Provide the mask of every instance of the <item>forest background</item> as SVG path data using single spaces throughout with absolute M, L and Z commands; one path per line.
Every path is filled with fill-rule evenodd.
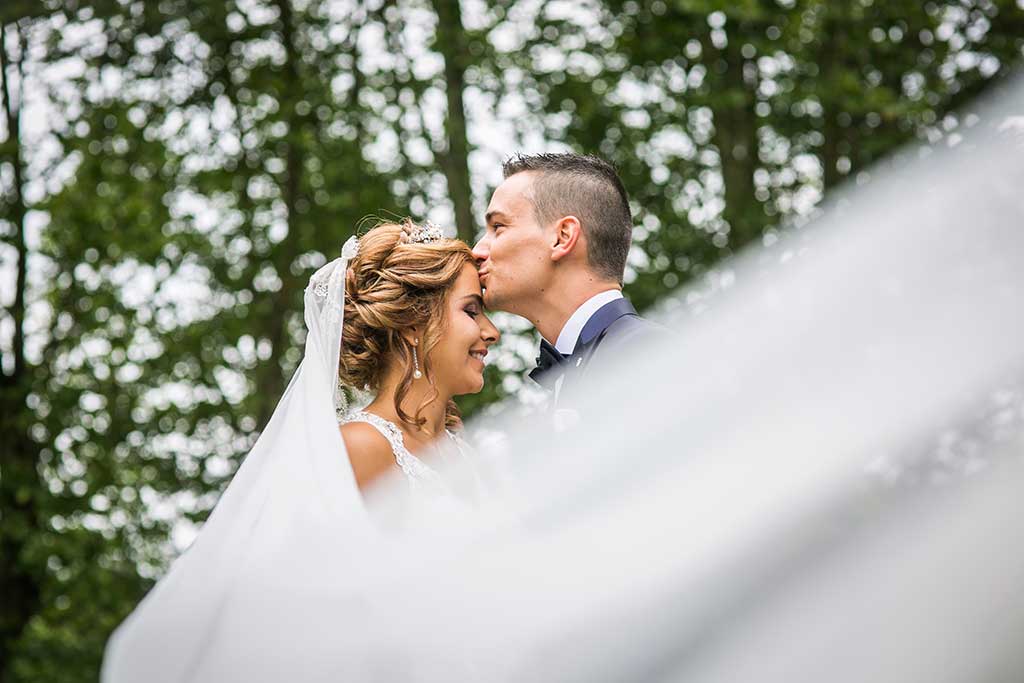
M 5 0 L 0 12 L 0 683 L 96 681 L 104 642 L 204 519 L 271 413 L 302 353 L 301 294 L 312 270 L 338 255 L 341 243 L 369 216 L 431 218 L 472 243 L 504 158 L 518 151 L 574 150 L 601 154 L 616 163 L 630 194 L 636 227 L 625 292 L 641 310 L 672 299 L 683 285 L 715 276 L 722 259 L 751 243 L 772 244 L 781 228 L 806 221 L 837 184 L 870 181 L 870 165 L 912 140 L 956 145 L 961 127 L 978 123 L 961 108 L 1014 69 L 1024 53 L 1024 0 L 581 0 L 569 3 L 528 0 Z M 523 391 L 537 340 L 520 320 L 498 315 L 505 337 L 482 394 L 461 401 L 467 416 Z

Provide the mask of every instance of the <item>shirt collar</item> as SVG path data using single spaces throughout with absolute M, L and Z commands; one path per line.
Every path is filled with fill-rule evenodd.
M 607 303 L 624 297 L 620 289 L 611 289 L 595 295 L 583 303 L 570 317 L 563 327 L 555 343 L 556 350 L 564 355 L 568 355 L 573 352 L 583 328 L 595 312 Z

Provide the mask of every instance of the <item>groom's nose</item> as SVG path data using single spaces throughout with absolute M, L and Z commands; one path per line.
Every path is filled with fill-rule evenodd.
M 489 237 L 485 234 L 476 244 L 472 249 L 472 253 L 478 264 L 481 263 L 487 259 L 489 255 Z

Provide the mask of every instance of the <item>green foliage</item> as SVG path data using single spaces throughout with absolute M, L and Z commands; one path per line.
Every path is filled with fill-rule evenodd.
M 727 255 L 811 211 L 829 189 L 915 137 L 933 139 L 960 125 L 955 110 L 1021 59 L 1024 12 L 1013 0 L 826 2 L 822 0 L 592 0 L 570 14 L 556 4 L 499 0 L 482 7 L 421 0 L 336 4 L 320 1 L 5 2 L 3 4 L 5 116 L 0 125 L 0 263 L 25 275 L 5 277 L 0 320 L 0 681 L 95 681 L 106 637 L 163 571 L 176 550 L 168 539 L 204 519 L 272 410 L 301 355 L 301 292 L 314 268 L 327 261 L 367 215 L 446 218 L 467 238 L 498 176 L 486 163 L 495 125 L 510 130 L 520 150 L 552 146 L 601 153 L 618 164 L 634 204 L 637 228 L 627 291 L 641 309 L 653 305 Z M 467 416 L 515 391 L 530 354 L 511 350 L 488 368 L 484 393 L 459 399 Z M 525 347 L 523 331 L 505 330 L 505 348 Z M 45 130 L 23 124 L 29 113 L 47 118 Z M 48 106 L 30 111 L 24 88 Z
M 958 125 L 955 109 L 1021 57 L 1023 11 L 1015 2 L 826 2 L 822 0 L 751 0 L 729 3 L 716 0 L 610 1 L 594 4 L 595 14 L 561 14 L 539 10 L 520 45 L 494 53 L 494 78 L 516 79 L 507 90 L 522 92 L 538 115 L 517 122 L 524 140 L 534 128 L 576 150 L 597 150 L 619 164 L 639 223 L 628 293 L 641 309 L 780 224 L 807 214 L 827 190 L 913 138 L 939 135 Z M 495 31 L 512 19 L 495 20 Z

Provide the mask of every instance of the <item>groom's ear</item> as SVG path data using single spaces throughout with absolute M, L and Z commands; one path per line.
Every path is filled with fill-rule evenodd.
M 552 246 L 551 257 L 553 261 L 558 261 L 568 256 L 573 252 L 582 236 L 582 227 L 578 218 L 574 216 L 570 215 L 559 219 L 554 231 L 554 242 Z

